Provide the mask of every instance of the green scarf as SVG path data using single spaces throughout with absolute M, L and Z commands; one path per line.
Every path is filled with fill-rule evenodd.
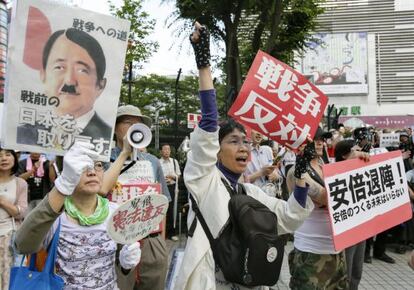
M 94 213 L 90 216 L 86 216 L 79 211 L 74 204 L 71 196 L 65 198 L 64 204 L 65 210 L 69 216 L 79 221 L 79 224 L 83 226 L 87 226 L 99 224 L 103 223 L 108 216 L 109 212 L 109 200 L 98 195 L 97 196 L 98 200 L 96 209 Z

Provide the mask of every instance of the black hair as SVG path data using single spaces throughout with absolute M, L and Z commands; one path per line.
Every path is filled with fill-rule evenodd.
M 42 65 L 44 70 L 46 69 L 48 58 L 51 50 L 54 44 L 59 37 L 64 34 L 71 41 L 85 49 L 94 62 L 96 67 L 97 77 L 97 86 L 103 80 L 106 68 L 106 62 L 102 47 L 96 39 L 87 33 L 83 31 L 71 28 L 64 30 L 59 30 L 55 32 L 50 36 L 45 45 L 43 50 L 42 61 Z
M 237 122 L 232 119 L 230 119 L 220 123 L 219 136 L 219 143 L 221 143 L 224 138 L 225 137 L 236 129 L 245 134 L 246 134 L 245 128 L 241 124 Z
M 355 145 L 355 141 L 351 139 L 347 139 L 341 141 L 336 144 L 334 152 L 335 160 L 338 161 L 336 162 L 345 160 L 343 156 L 349 154 L 354 146 Z
M 15 151 L 10 149 L 7 149 L 0 147 L 0 152 L 3 151 L 4 151 L 8 152 L 12 154 L 14 158 L 14 164 L 12 168 L 11 167 L 11 171 L 10 175 L 14 175 L 17 171 L 18 170 L 19 162 L 17 155 Z

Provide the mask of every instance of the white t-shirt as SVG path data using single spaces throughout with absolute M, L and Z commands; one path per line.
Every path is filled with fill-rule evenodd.
M 333 241 L 328 211 L 326 208 L 317 208 L 316 206 L 310 215 L 299 228 L 295 231 L 294 236 L 294 247 L 301 251 L 306 252 L 317 254 L 336 254 L 341 251 L 335 251 Z

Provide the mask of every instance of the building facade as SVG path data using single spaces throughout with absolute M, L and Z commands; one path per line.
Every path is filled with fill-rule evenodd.
M 319 72 L 315 69 L 323 56 L 314 57 L 315 67 L 306 66 L 306 60 L 300 64 L 300 69 L 306 76 L 306 69 L 314 69 L 312 78 L 319 79 L 321 89 L 331 83 L 337 82 L 336 89 L 328 89 L 329 103 L 343 109 L 347 116 L 384 116 L 413 114 L 414 102 L 414 0 L 327 0 L 323 3 L 326 12 L 318 17 L 318 28 L 316 32 L 329 41 L 332 50 L 342 54 L 344 59 L 340 65 L 332 65 L 330 69 L 326 69 Z M 335 35 L 333 39 L 326 37 L 330 35 Z M 344 84 L 355 84 L 352 86 L 344 86 Z

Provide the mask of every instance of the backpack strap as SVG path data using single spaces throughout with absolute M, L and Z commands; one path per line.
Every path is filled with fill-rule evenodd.
M 191 193 L 189 196 L 192 203 L 192 208 L 196 215 L 196 217 L 193 222 L 190 228 L 190 230 L 193 229 L 193 232 L 192 232 L 190 237 L 192 237 L 193 233 L 194 233 L 196 224 L 193 226 L 193 225 L 197 219 L 199 220 L 206 235 L 209 240 L 211 248 L 214 244 L 214 238 L 211 233 L 197 204 L 197 203 Z
M 197 224 L 197 219 L 199 219 L 202 224 L 204 230 L 205 230 L 207 236 L 208 236 L 207 232 L 205 228 L 207 228 L 208 231 L 212 239 L 214 240 L 200 211 L 197 205 L 197 204 L 191 194 L 189 194 L 191 200 L 193 205 L 193 210 L 196 214 L 196 218 L 194 218 L 193 222 L 192 222 L 188 231 L 188 235 L 189 237 L 193 237 Z M 246 195 L 246 191 L 244 185 L 240 183 L 237 183 L 237 192 L 233 189 L 227 181 L 226 179 L 222 178 L 221 179 L 222 181 L 230 195 L 230 197 L 236 194 L 242 194 Z M 202 222 L 199 216 L 203 219 L 203 222 Z M 203 226 L 204 221 L 205 226 Z
M 227 180 L 222 177 L 221 179 L 226 188 L 230 195 L 230 197 L 237 194 L 246 194 L 246 191 L 244 185 L 240 183 L 237 183 L 237 191 L 231 187 Z
M 311 167 L 313 166 L 309 166 L 309 168 L 308 173 L 311 178 L 316 182 L 323 187 L 325 187 L 325 184 L 323 180 L 315 170 L 315 169 Z

